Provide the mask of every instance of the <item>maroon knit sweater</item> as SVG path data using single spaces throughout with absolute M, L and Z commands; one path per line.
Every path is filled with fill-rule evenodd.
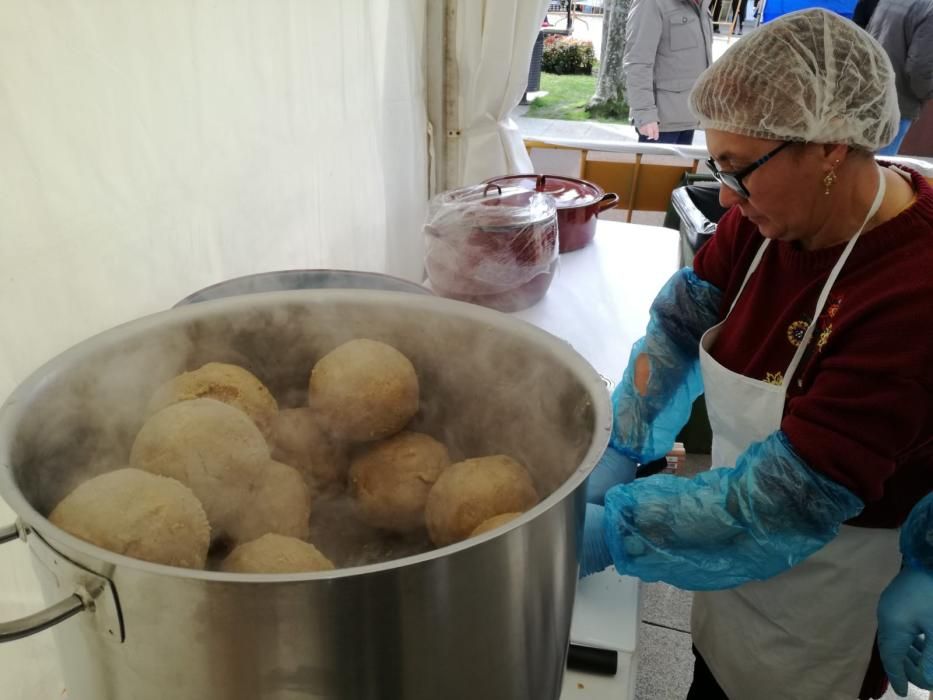
M 917 198 L 913 205 L 891 220 L 861 235 L 842 270 L 818 319 L 811 344 L 790 384 L 781 427 L 801 458 L 811 467 L 853 491 L 867 506 L 851 525 L 890 528 L 900 526 L 915 503 L 933 489 L 933 190 L 923 177 L 911 171 Z M 781 381 L 814 310 L 817 297 L 845 244 L 808 252 L 793 243 L 773 241 L 768 248 L 711 350 L 715 359 L 730 370 L 763 381 Z M 724 317 L 763 238 L 736 206 L 723 217 L 713 238 L 697 254 L 694 264 L 697 275 L 724 291 L 721 313 Z

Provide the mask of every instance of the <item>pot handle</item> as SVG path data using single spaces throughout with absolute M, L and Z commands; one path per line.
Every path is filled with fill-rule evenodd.
M 98 612 L 102 624 L 108 625 L 109 636 L 123 642 L 124 632 L 118 609 L 114 609 L 116 602 L 109 580 L 80 568 L 80 578 L 75 581 L 73 592 L 56 603 L 36 613 L 8 622 L 0 622 L 0 644 L 17 640 L 48 629 L 84 611 Z M 59 573 L 66 574 L 77 567 L 53 551 L 35 532 L 37 540 L 34 553 L 46 566 L 55 567 Z M 26 540 L 27 531 L 17 522 L 9 526 L 0 527 L 0 545 L 16 539 Z
M 606 193 L 597 203 L 600 212 L 613 207 L 620 201 L 619 195 L 615 193 Z
M 87 609 L 89 604 L 79 594 L 76 593 L 37 613 L 8 622 L 0 622 L 0 643 L 14 641 L 38 633 L 58 624 Z

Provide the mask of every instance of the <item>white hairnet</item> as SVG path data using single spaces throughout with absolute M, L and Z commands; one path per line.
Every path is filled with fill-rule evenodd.
M 891 63 L 883 48 L 866 32 L 853 23 L 833 13 L 820 9 L 810 9 L 789 14 L 767 23 L 740 40 L 700 76 L 690 96 L 690 105 L 702 128 L 719 130 L 760 138 L 791 141 L 846 144 L 873 152 L 889 143 L 896 134 L 900 118 Z

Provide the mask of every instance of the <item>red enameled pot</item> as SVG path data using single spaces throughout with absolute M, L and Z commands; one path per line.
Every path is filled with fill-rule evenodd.
M 485 182 L 502 186 L 515 186 L 546 193 L 556 200 L 559 235 L 559 252 L 563 253 L 573 251 L 584 247 L 591 242 L 595 234 L 598 213 L 617 205 L 620 197 L 614 193 L 607 193 L 596 184 L 580 179 L 563 176 L 531 174 L 520 174 L 491 178 Z

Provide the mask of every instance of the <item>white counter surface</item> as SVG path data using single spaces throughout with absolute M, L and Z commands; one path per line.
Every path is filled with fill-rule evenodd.
M 599 220 L 595 239 L 592 244 L 581 250 L 561 255 L 558 272 L 545 298 L 533 307 L 513 314 L 567 341 L 601 374 L 614 382 L 619 381 L 627 363 L 631 345 L 645 333 L 651 303 L 661 287 L 678 267 L 679 234 L 672 229 Z
M 677 232 L 668 229 L 600 220 L 595 242 L 583 250 L 563 255 L 558 273 L 545 299 L 533 307 L 515 315 L 565 339 L 603 375 L 615 383 L 626 365 L 631 344 L 644 333 L 651 301 L 661 286 L 676 268 L 679 240 Z M 44 632 L 32 637 L 0 646 L 0 695 L 5 700 L 61 700 L 64 694 L 52 633 Z M 29 560 L 28 550 L 24 543 L 16 541 L 0 546 L 0 621 L 14 619 L 39 610 L 43 605 Z M 0 526 L 14 521 L 13 513 L 0 500 Z M 631 600 L 619 606 L 627 609 L 631 624 L 637 626 L 638 610 Z M 630 624 L 625 635 L 633 640 Z M 598 576 L 616 576 L 610 571 Z

